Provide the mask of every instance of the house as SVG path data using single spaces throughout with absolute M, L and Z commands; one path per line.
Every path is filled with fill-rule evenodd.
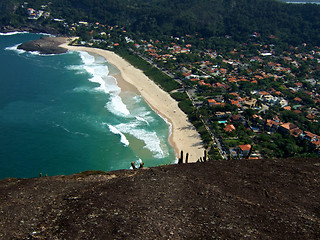
M 301 136 L 302 136 L 303 132 L 304 131 L 298 128 L 295 129 L 293 129 L 290 134 L 295 137 L 298 138 Z
M 320 140 L 318 137 L 317 139 L 311 142 L 312 146 L 316 149 L 320 148 Z
M 28 8 L 27 11 L 28 15 L 30 16 L 35 13 L 35 10 L 32 8 Z
M 273 105 L 278 102 L 279 102 L 279 101 L 278 97 L 275 97 L 270 94 L 269 95 L 265 95 L 261 98 L 263 102 L 265 102 L 269 104 L 273 104 Z
M 281 124 L 279 128 L 279 130 L 286 132 L 291 133 L 291 131 L 292 131 L 297 128 L 298 128 L 296 125 L 288 122 L 288 123 Z
M 280 91 L 276 91 L 276 90 L 272 88 L 270 91 L 272 93 L 279 96 L 281 95 L 281 92 Z
M 231 132 L 235 130 L 236 130 L 236 129 L 233 124 L 229 124 L 225 126 L 224 130 L 227 132 Z
M 259 97 L 268 96 L 266 95 L 271 95 L 271 94 L 265 91 L 261 91 L 258 93 Z
M 183 76 L 187 78 L 191 78 L 190 77 L 192 73 L 190 72 L 183 72 Z
M 218 102 L 214 99 L 208 99 L 208 102 L 210 107 L 217 106 L 225 106 L 225 103 L 221 102 Z
M 310 113 L 305 117 L 308 119 L 312 121 L 314 121 L 315 120 L 317 116 L 315 115 L 316 114 Z
M 279 101 L 280 106 L 283 108 L 287 106 L 288 105 L 288 101 L 283 98 L 282 97 Z
M 256 121 L 260 120 L 264 120 L 263 119 L 260 115 L 255 114 L 251 117 Z
M 200 86 L 204 86 L 211 87 L 211 84 L 210 83 L 206 83 L 204 80 L 200 80 L 199 83 Z
M 302 102 L 302 99 L 298 97 L 295 97 L 293 100 L 296 102 Z
M 242 157 L 249 157 L 252 146 L 249 144 L 244 144 L 246 145 L 241 145 L 237 146 L 239 147 L 239 156 Z
M 232 100 L 231 98 L 230 102 L 231 104 L 237 106 L 237 107 L 241 107 L 239 103 L 240 102 L 236 100 Z
M 273 120 L 268 119 L 266 123 L 266 129 L 272 132 L 276 132 L 277 131 L 279 126 L 280 126 L 280 122 L 277 122 Z
M 195 82 L 201 80 L 198 78 L 190 78 L 190 82 L 191 81 Z
M 305 139 L 311 142 L 313 141 L 317 141 L 315 140 L 319 139 L 319 135 L 318 137 L 317 135 L 312 133 L 308 131 L 305 131 L 304 134 L 304 139 Z
M 280 119 L 276 114 L 273 118 L 274 121 L 278 123 L 280 123 Z
M 257 99 L 256 99 L 252 98 L 254 99 L 244 101 L 243 104 L 249 107 L 250 108 L 256 107 Z
M 230 157 L 235 158 L 238 156 L 238 152 L 236 148 L 231 148 L 229 149 Z
M 231 112 L 217 112 L 215 113 L 216 117 L 220 118 L 224 118 L 227 117 L 227 118 L 231 116 Z

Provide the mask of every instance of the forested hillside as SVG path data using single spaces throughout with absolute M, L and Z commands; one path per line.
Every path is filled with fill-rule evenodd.
M 50 4 L 42 0 L 28 1 L 30 6 L 37 8 L 44 4 L 48 4 L 51 12 L 54 17 L 63 18 L 70 22 L 85 21 L 113 25 L 118 24 L 125 27 L 129 30 L 138 33 L 145 33 L 149 35 L 154 35 L 167 34 L 179 36 L 196 32 L 205 37 L 210 36 L 222 36 L 229 35 L 238 40 L 242 40 L 246 38 L 254 32 L 259 32 L 264 36 L 275 35 L 286 41 L 293 43 L 298 43 L 305 41 L 317 43 L 320 37 L 320 6 L 316 5 L 306 4 L 301 5 L 289 4 L 274 0 L 204 0 L 200 1 L 194 0 L 94 0 L 52 0 Z M 14 0 L 7 1 L 1 0 L 0 5 L 5 5 L 4 10 L 14 12 L 12 7 L 15 2 Z M 2 24 L 8 23 L 7 19 L 8 15 L 3 15 L 2 20 Z

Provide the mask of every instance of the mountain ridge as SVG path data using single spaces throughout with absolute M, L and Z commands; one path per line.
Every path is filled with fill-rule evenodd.
M 287 4 L 283 2 L 274 0 L 228 0 L 224 1 L 220 0 L 205 0 L 200 2 L 194 0 L 174 1 L 162 0 L 146 1 L 138 0 L 104 1 L 98 0 L 94 1 L 82 0 L 78 1 L 70 0 L 53 0 L 47 8 L 55 18 L 64 18 L 69 24 L 81 21 L 87 21 L 93 23 L 98 22 L 102 24 L 113 25 L 118 24 L 128 30 L 136 34 L 143 34 L 147 36 L 160 36 L 163 34 L 167 35 L 182 36 L 186 34 L 192 34 L 196 32 L 205 37 L 216 37 L 228 35 L 232 36 L 236 40 L 243 41 L 255 32 L 259 32 L 266 38 L 274 34 L 284 41 L 297 44 L 305 41 L 316 44 L 320 35 L 320 6 L 316 5 L 308 4 L 299 5 L 295 4 Z M 18 7 L 17 2 L 12 0 L 7 3 L 1 3 L 8 14 L 0 18 L 0 24 L 7 25 L 28 22 L 22 18 L 23 10 Z M 41 8 L 42 1 L 35 0 L 28 3 L 28 7 Z M 46 25 L 49 22 L 44 19 Z

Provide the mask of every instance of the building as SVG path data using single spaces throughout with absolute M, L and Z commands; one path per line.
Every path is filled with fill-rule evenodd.
M 294 129 L 298 128 L 295 124 L 289 123 L 283 123 L 285 124 L 281 124 L 279 128 L 279 130 L 289 133 L 291 133 Z
M 251 150 L 252 146 L 249 144 L 244 144 L 246 145 L 241 145 L 237 146 L 239 147 L 239 156 L 244 158 L 249 157 Z
M 305 131 L 304 134 L 304 139 L 305 139 L 311 142 L 314 141 L 315 141 L 320 137 L 318 136 L 317 135 L 312 133 L 308 131 Z
M 272 132 L 276 132 L 277 131 L 280 124 L 280 122 L 277 122 L 273 120 L 269 119 L 267 119 L 266 125 L 266 129 Z
M 257 101 L 257 99 L 252 98 L 254 99 L 244 101 L 243 104 L 250 108 L 252 108 L 256 107 Z
M 236 129 L 233 124 L 229 124 L 225 126 L 224 130 L 227 132 L 231 132 L 235 130 L 236 130 Z

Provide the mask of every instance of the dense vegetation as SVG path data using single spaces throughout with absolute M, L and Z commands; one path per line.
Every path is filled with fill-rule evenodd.
M 297 5 L 293 4 L 286 4 L 282 2 L 274 0 L 204 0 L 200 1 L 194 0 L 122 0 L 52 0 L 50 5 L 42 0 L 28 1 L 30 7 L 39 8 L 43 4 L 48 4 L 48 8 L 54 17 L 66 19 L 69 23 L 81 21 L 95 22 L 99 22 L 103 24 L 112 25 L 118 24 L 135 33 L 147 34 L 149 36 L 172 35 L 179 36 L 197 32 L 204 37 L 231 35 L 235 40 L 243 40 L 253 33 L 258 32 L 265 38 L 274 35 L 284 40 L 294 44 L 303 42 L 318 43 L 320 36 L 320 6 L 312 4 Z M 10 14 L 18 7 L 17 0 L 0 0 L 0 8 L 2 13 L 6 12 L 7 14 L 2 14 L 1 23 L 6 24 L 10 23 L 9 19 L 14 17 Z M 21 21 L 23 24 L 23 19 L 13 19 L 15 23 Z
M 152 66 L 148 63 L 139 57 L 133 54 L 129 51 L 124 49 L 116 49 L 115 52 L 122 57 L 132 64 L 134 66 L 143 71 L 145 75 L 146 75 L 155 82 L 162 88 L 166 91 L 169 92 L 175 89 L 179 88 L 180 85 L 169 77 L 156 68 Z

